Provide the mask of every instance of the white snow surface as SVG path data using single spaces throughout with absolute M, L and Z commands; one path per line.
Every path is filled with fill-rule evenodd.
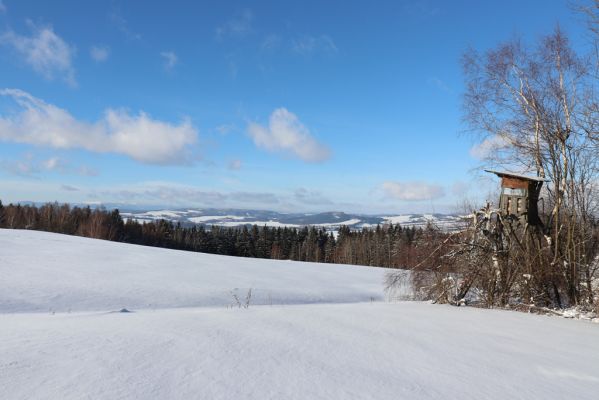
M 160 211 L 148 211 L 140 215 L 143 216 L 147 216 L 152 217 L 157 219 L 166 218 L 176 218 L 180 216 L 181 212 L 177 211 L 162 210 Z
M 0 229 L 0 312 L 29 312 L 106 311 L 124 308 L 138 310 L 144 308 L 169 308 L 211 306 L 226 306 L 235 302 L 232 293 L 244 298 L 251 287 L 253 304 L 293 304 L 357 302 L 383 299 L 383 280 L 386 269 L 343 265 L 304 263 L 222 256 L 133 245 L 43 232 Z
M 213 215 L 208 215 L 206 216 L 192 217 L 188 218 L 189 221 L 195 223 L 201 223 L 210 221 L 231 220 L 244 220 L 247 218 L 246 217 L 231 215 L 225 215 L 221 216 Z
M 396 216 L 391 216 L 383 217 L 384 220 L 389 223 L 396 224 L 402 224 L 408 222 L 412 219 L 413 215 L 400 215 Z
M 278 228 L 278 227 L 283 228 L 285 227 L 290 228 L 302 228 L 303 226 L 326 227 L 332 228 L 333 227 L 339 227 L 343 225 L 349 226 L 357 224 L 362 220 L 356 218 L 340 222 L 322 223 L 304 225 L 287 223 L 273 220 L 263 221 L 247 221 L 248 224 L 260 226 L 260 227 L 264 226 Z M 245 217 L 238 217 L 233 221 L 226 221 L 211 219 L 198 220 L 195 216 L 188 219 L 194 223 L 204 222 L 208 222 L 212 225 L 216 225 L 224 227 L 236 227 L 240 226 L 239 220 L 243 220 Z M 220 217 L 224 219 L 226 217 Z
M 441 306 L 417 302 L 386 303 L 382 301 L 382 269 L 233 258 L 144 247 L 38 232 L 0 230 L 0 399 L 428 399 L 597 399 L 599 384 L 599 324 L 515 312 Z M 246 287 L 276 291 L 279 301 L 245 308 L 226 308 L 230 301 L 228 291 L 238 286 L 241 298 Z M 110 312 L 126 306 L 132 313 Z
M 339 222 L 329 223 L 312 224 L 312 226 L 319 226 L 323 227 L 332 226 L 344 226 L 342 225 L 349 226 L 354 225 L 359 223 L 362 221 L 359 219 L 354 218 L 349 220 Z M 339 215 L 334 217 L 339 218 Z
M 247 221 L 247 224 L 256 225 L 260 227 L 265 226 L 279 228 L 277 227 L 285 228 L 283 227 L 294 228 L 299 228 L 302 226 L 298 225 L 285 223 L 281 223 L 280 221 L 271 220 L 265 221 L 257 221 L 251 220 L 253 221 Z M 216 221 L 210 224 L 212 225 L 216 225 L 224 227 L 239 227 L 241 222 L 235 221 Z

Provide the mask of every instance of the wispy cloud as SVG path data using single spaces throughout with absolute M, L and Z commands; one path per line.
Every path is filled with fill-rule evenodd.
M 61 37 L 56 34 L 51 26 L 43 27 L 39 27 L 28 21 L 32 33 L 29 36 L 25 35 L 21 35 L 11 30 L 7 31 L 0 36 L 0 44 L 12 47 L 23 59 L 32 68 L 47 79 L 51 80 L 58 76 L 71 86 L 76 86 L 75 70 L 72 64 L 75 52 L 75 48 L 66 43 Z
M 237 208 L 276 210 L 288 212 L 298 212 L 303 211 L 322 212 L 323 208 L 330 209 L 342 209 L 363 207 L 365 206 L 346 202 L 335 202 L 331 200 L 324 194 L 317 190 L 302 188 L 294 190 L 280 192 L 248 191 L 222 191 L 168 182 L 140 182 L 134 184 L 119 186 L 84 188 L 80 188 L 87 200 L 91 200 L 108 203 L 112 202 L 150 206 L 171 207 L 175 208 L 192 207 Z
M 0 160 L 0 169 L 14 175 L 33 177 L 44 172 L 75 175 L 90 176 L 94 176 L 98 173 L 85 166 L 73 166 L 64 159 L 57 157 L 53 157 L 42 160 L 36 159 L 32 153 L 27 153 L 18 159 L 6 159 Z
M 104 62 L 108 59 L 110 52 L 110 48 L 107 46 L 92 46 L 90 49 L 90 56 L 94 61 L 99 62 Z
M 330 199 L 326 197 L 319 191 L 315 190 L 311 190 L 304 188 L 299 188 L 295 190 L 294 195 L 295 200 L 302 204 L 313 205 L 331 205 L 334 203 Z
M 233 192 L 227 195 L 228 199 L 236 204 L 250 204 L 269 205 L 278 204 L 280 201 L 280 197 L 273 193 L 251 192 Z
M 456 181 L 452 184 L 451 189 L 451 193 L 456 196 L 463 196 L 467 194 L 471 186 L 467 183 L 462 181 Z
M 163 59 L 164 63 L 164 67 L 167 71 L 172 69 L 177 65 L 178 61 L 178 56 L 172 51 L 164 51 L 160 53 L 160 55 Z
M 227 196 L 221 192 L 206 190 L 190 186 L 165 183 L 155 183 L 149 182 L 136 185 L 131 185 L 126 188 L 92 190 L 90 193 L 90 198 L 108 202 L 117 201 L 122 201 L 132 204 L 138 203 L 149 204 L 167 204 L 175 206 L 185 206 L 201 204 L 209 206 L 223 204 L 226 200 Z
M 150 205 L 155 204 L 173 207 L 188 207 L 192 206 L 211 207 L 249 207 L 260 208 L 277 206 L 282 204 L 288 196 L 269 192 L 257 192 L 240 191 L 224 192 L 186 185 L 176 184 L 168 182 L 145 182 L 125 187 L 93 189 L 87 192 L 90 199 L 106 202 L 125 202 L 129 204 L 141 204 Z
M 329 159 L 331 154 L 328 147 L 318 142 L 311 134 L 308 128 L 301 123 L 296 115 L 284 108 L 280 108 L 273 111 L 269 119 L 269 125 L 265 126 L 252 122 L 248 124 L 247 131 L 257 147 L 273 152 L 280 152 L 292 155 L 306 162 L 321 162 Z
M 228 20 L 221 25 L 217 27 L 215 32 L 217 39 L 221 40 L 228 37 L 238 38 L 246 36 L 253 31 L 252 25 L 253 17 L 252 11 L 248 9 L 244 9 Z
M 333 55 L 339 52 L 338 47 L 332 37 L 326 34 L 316 35 L 307 34 L 301 35 L 295 35 L 286 36 L 272 33 L 263 37 L 259 45 L 259 50 L 265 54 L 271 54 L 281 52 L 287 52 L 307 58 L 314 57 L 318 55 Z
M 109 15 L 109 19 L 112 23 L 120 32 L 124 34 L 127 39 L 132 40 L 142 40 L 142 35 L 136 32 L 131 29 L 128 22 L 124 17 L 121 12 L 119 8 L 114 8 Z
M 21 109 L 8 116 L 0 116 L 0 140 L 66 149 L 79 148 L 94 152 L 109 152 L 123 154 L 140 162 L 152 164 L 180 164 L 188 161 L 189 146 L 197 142 L 198 132 L 186 118 L 179 125 L 157 120 L 142 111 L 135 115 L 121 109 L 106 109 L 103 118 L 94 123 L 78 120 L 65 110 L 36 98 L 19 89 L 2 89 L 0 95 L 12 98 Z
M 69 185 L 64 184 L 62 185 L 61 185 L 60 189 L 64 191 L 68 191 L 72 192 L 79 191 L 80 189 L 76 187 Z
M 330 54 L 339 52 L 335 43 L 331 37 L 327 35 L 314 36 L 310 35 L 305 35 L 295 40 L 294 39 L 292 49 L 297 53 L 306 56 L 319 52 L 322 53 L 326 53 Z
M 229 124 L 224 124 L 218 125 L 215 129 L 219 134 L 224 136 L 237 129 L 236 125 L 232 123 L 227 123 Z
M 78 167 L 77 166 L 76 172 L 78 175 L 92 177 L 97 176 L 100 174 L 99 173 L 96 169 L 88 167 L 88 166 L 83 165 Z
M 228 68 L 231 78 L 236 79 L 239 71 L 238 63 L 234 60 L 234 59 L 230 58 L 228 60 Z
M 228 167 L 229 170 L 240 170 L 242 166 L 242 161 L 238 159 L 234 159 L 229 162 Z
M 32 154 L 26 154 L 19 159 L 0 159 L 0 169 L 12 175 L 22 176 L 27 177 L 31 176 L 40 172 L 41 170 L 39 163 L 35 162 Z
M 442 80 L 436 77 L 429 77 L 431 78 L 427 79 L 427 84 L 436 88 L 444 92 L 446 92 L 451 93 L 452 91 L 450 87 Z
M 283 39 L 280 35 L 274 34 L 270 34 L 263 38 L 260 46 L 261 50 L 267 51 L 271 51 L 281 46 Z
M 52 157 L 52 158 L 45 160 L 42 164 L 46 170 L 53 171 L 64 171 L 66 168 L 65 164 L 60 158 L 56 157 Z
M 399 182 L 388 181 L 383 183 L 382 188 L 385 194 L 389 197 L 400 200 L 413 201 L 434 200 L 445 196 L 445 191 L 442 186 L 421 181 Z
M 2 0 L 0 0 L 0 13 L 2 13 L 6 12 L 7 9 Z
M 508 147 L 508 143 L 500 136 L 495 135 L 486 138 L 481 142 L 473 146 L 470 150 L 470 155 L 474 158 L 479 160 L 483 160 L 487 158 L 495 153 L 504 149 Z
M 441 12 L 441 8 L 439 7 L 430 0 L 415 0 L 417 1 L 406 2 L 403 7 L 406 12 L 411 15 L 430 17 L 436 16 Z

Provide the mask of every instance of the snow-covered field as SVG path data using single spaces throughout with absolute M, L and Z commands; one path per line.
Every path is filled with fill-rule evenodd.
M 385 269 L 339 265 L 253 259 L 204 254 L 125 244 L 42 232 L 11 230 L 0 230 L 0 312 L 30 312 L 107 311 L 125 308 L 136 310 L 144 309 L 194 307 L 224 307 L 235 303 L 233 293 L 244 299 L 250 287 L 252 291 L 251 304 L 297 304 L 359 302 L 383 299 L 382 285 Z
M 597 399 L 599 388 L 599 324 L 511 312 L 450 307 L 413 302 L 387 303 L 382 289 L 383 269 L 244 259 L 158 249 L 38 232 L 0 230 L 0 399 L 484 399 Z M 253 289 L 249 308 L 226 307 L 235 303 L 231 291 L 243 301 L 249 288 Z M 134 312 L 113 312 L 125 307 Z

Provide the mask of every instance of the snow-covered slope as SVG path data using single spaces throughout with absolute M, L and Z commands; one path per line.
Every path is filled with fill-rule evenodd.
M 251 288 L 251 304 L 335 303 L 379 300 L 383 299 L 383 282 L 385 269 L 354 266 L 280 261 L 221 256 L 132 245 L 43 232 L 0 229 L 0 312 L 14 312 L 51 311 L 60 312 L 85 310 L 106 311 L 118 309 L 166 308 L 204 306 L 224 306 L 236 303 L 233 293 L 243 301 Z
M 5 399 L 330 399 L 563 399 L 596 400 L 599 386 L 599 324 L 511 312 L 442 306 L 413 302 L 387 303 L 382 300 L 381 269 L 231 258 L 150 248 L 37 232 L 0 230 L 0 398 Z M 250 305 L 249 309 L 224 307 L 231 302 L 230 289 L 237 288 L 262 288 L 280 296 L 272 305 Z M 123 307 L 133 309 L 131 313 L 109 312 Z

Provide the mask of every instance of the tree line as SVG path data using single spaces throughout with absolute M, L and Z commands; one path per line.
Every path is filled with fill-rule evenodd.
M 322 228 L 310 227 L 295 228 L 248 225 L 234 228 L 202 225 L 185 226 L 164 219 L 141 223 L 133 219 L 123 220 L 118 210 L 71 206 L 67 204 L 50 203 L 40 206 L 13 204 L 3 206 L 0 200 L 0 228 L 38 230 L 134 244 L 232 256 L 328 263 L 336 263 L 394 268 L 409 268 L 419 263 L 420 259 L 430 252 L 436 242 L 442 239 L 447 235 L 431 226 L 425 228 L 403 227 L 397 223 L 354 231 L 344 225 L 335 234 Z

